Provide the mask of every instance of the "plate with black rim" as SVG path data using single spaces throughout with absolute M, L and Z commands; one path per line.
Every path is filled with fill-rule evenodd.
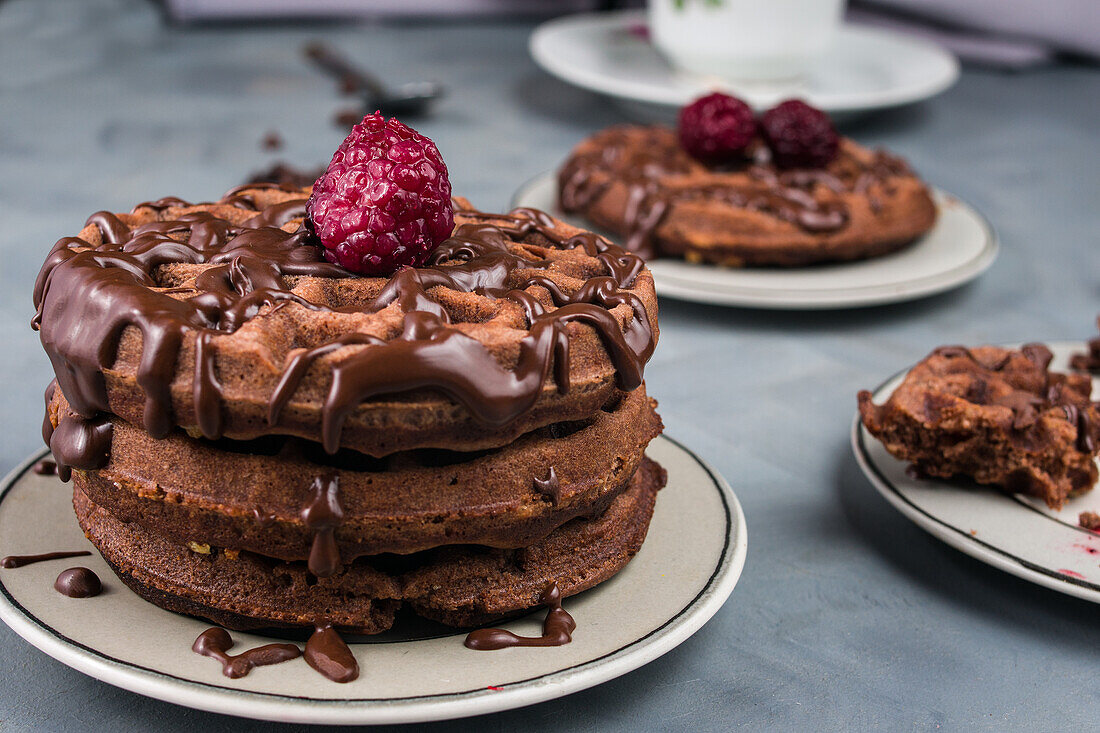
M 852 427 L 851 441 L 857 462 L 874 487 L 901 513 L 940 540 L 988 564 L 1035 583 L 1080 598 L 1100 603 L 1100 535 L 1077 525 L 1080 511 L 1100 512 L 1100 489 L 1070 500 L 1060 511 L 1049 509 L 1043 501 L 1019 494 L 1009 494 L 969 482 L 913 478 L 906 473 L 907 464 L 891 456 L 860 422 L 858 413 Z M 1050 368 L 1065 371 L 1071 354 L 1086 351 L 1084 343 L 1047 343 L 1055 356 Z M 880 405 L 901 382 L 907 372 L 903 370 L 873 391 L 873 401 Z
M 495 712 L 549 700 L 599 684 L 645 665 L 682 643 L 722 607 L 740 576 L 747 550 L 746 524 L 738 500 L 723 478 L 687 448 L 667 437 L 653 440 L 647 453 L 668 470 L 668 485 L 660 492 L 647 540 L 635 558 L 614 578 L 563 603 L 578 623 L 572 643 L 560 647 L 473 651 L 463 647 L 464 634 L 436 626 L 398 630 L 374 637 L 354 637 L 351 644 L 362 673 L 357 681 L 340 685 L 322 678 L 301 659 L 259 668 L 239 680 L 223 677 L 219 663 L 190 652 L 191 643 L 210 623 L 160 609 L 140 599 L 117 580 L 100 556 L 56 560 L 0 571 L 0 618 L 31 644 L 68 666 L 111 684 L 155 698 L 203 710 L 268 720 L 336 724 L 369 724 L 423 722 Z M 94 549 L 82 534 L 71 508 L 71 487 L 52 476 L 37 476 L 30 468 L 44 453 L 30 457 L 7 476 L 0 488 L 0 555 Z M 103 580 L 104 592 L 94 598 L 70 599 L 52 589 L 57 573 L 76 564 L 91 568 Z M 519 634 L 538 634 L 544 613 L 538 612 L 503 625 Z M 232 632 L 235 653 L 272 640 L 256 634 Z
M 815 310 L 862 307 L 913 300 L 954 289 L 980 276 L 992 265 L 999 252 L 999 243 L 992 225 L 973 207 L 941 189 L 932 189 L 938 217 L 932 229 L 909 246 L 890 254 L 858 261 L 791 268 L 735 268 L 659 258 L 648 262 L 658 295 L 689 301 L 720 305 L 772 309 L 798 309 Z M 582 218 L 564 213 L 558 206 L 556 176 L 550 171 L 528 181 L 513 195 L 512 206 L 536 207 L 579 227 L 592 229 L 617 242 L 619 238 L 593 227 Z

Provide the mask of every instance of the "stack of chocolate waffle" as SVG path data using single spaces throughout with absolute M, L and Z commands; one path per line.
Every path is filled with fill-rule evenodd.
M 359 277 L 325 261 L 303 221 L 308 189 L 254 185 L 232 191 L 216 203 L 192 204 L 173 198 L 140 204 L 130 214 L 95 213 L 77 237 L 62 239 L 51 252 L 35 287 L 36 324 L 55 371 L 43 431 L 63 478 L 72 477 L 74 507 L 87 536 L 130 589 L 163 608 L 205 617 L 232 629 L 329 625 L 348 632 L 377 633 L 390 627 L 400 606 L 452 626 L 476 625 L 534 608 L 552 583 L 567 597 L 607 579 L 629 562 L 645 536 L 664 472 L 643 453 L 662 426 L 643 385 L 643 369 L 657 341 L 657 310 L 651 275 L 637 256 L 531 209 L 491 216 L 456 199 L 456 229 L 424 267 L 403 269 L 388 277 Z

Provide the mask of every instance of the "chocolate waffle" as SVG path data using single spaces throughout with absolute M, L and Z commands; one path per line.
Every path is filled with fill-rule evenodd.
M 563 210 L 583 216 L 624 239 L 626 248 L 647 257 L 665 256 L 729 266 L 800 266 L 823 262 L 860 259 L 890 253 L 908 244 L 932 227 L 937 213 L 926 187 L 899 157 L 861 147 L 849 139 L 842 139 L 838 157 L 823 169 L 778 169 L 771 161 L 769 149 L 759 141 L 750 148 L 750 160 L 738 167 L 710 167 L 691 157 L 680 145 L 675 131 L 664 127 L 615 126 L 595 134 L 577 146 L 558 174 L 559 200 Z
M 96 503 L 124 521 L 137 523 L 180 544 L 197 543 L 248 551 L 285 560 L 307 560 L 316 534 L 302 518 L 314 477 L 323 475 L 337 479 L 343 519 L 333 534 L 344 563 L 362 555 L 411 552 L 456 543 L 512 548 L 528 545 L 575 516 L 590 516 L 603 510 L 626 486 L 643 459 L 644 448 L 662 427 L 642 386 L 583 421 L 553 424 L 525 435 L 501 449 L 471 453 L 421 449 L 375 459 L 346 449 L 330 457 L 316 443 L 278 436 L 247 442 L 195 440 L 178 430 L 160 441 L 118 418 L 111 418 L 110 462 L 99 470 L 74 472 L 74 483 Z M 52 423 L 72 414 L 58 390 L 49 409 Z
M 245 440 L 272 433 L 320 440 L 330 453 L 344 446 L 375 456 L 422 447 L 470 450 L 498 447 L 535 428 L 591 415 L 620 391 L 636 388 L 657 340 L 656 303 L 651 276 L 637 259 L 597 237 L 527 209 L 504 215 L 486 215 L 457 200 L 455 234 L 436 250 L 428 267 L 403 269 L 390 278 L 356 276 L 323 260 L 302 222 L 308 191 L 267 186 L 236 189 L 218 202 L 194 205 L 172 198 L 141 204 L 128 214 L 94 213 L 78 237 L 60 239 L 50 254 L 35 285 L 35 320 L 59 383 L 75 412 L 87 419 L 111 412 L 163 439 L 176 424 L 196 436 Z
M 658 489 L 665 483 L 664 472 L 648 458 L 607 510 L 592 518 L 576 518 L 525 548 L 508 550 L 469 546 L 449 546 L 403 558 L 383 557 L 361 558 L 331 577 L 315 578 L 303 562 L 280 562 L 251 553 L 209 546 L 193 549 L 170 541 L 136 523 L 126 523 L 96 505 L 78 488 L 74 488 L 74 505 L 82 528 L 120 578 L 140 596 L 170 610 L 204 617 L 233 629 L 312 625 L 320 617 L 347 632 L 373 634 L 390 628 L 395 611 L 406 601 L 418 614 L 455 626 L 471 626 L 510 616 L 539 604 L 539 594 L 553 581 L 564 596 L 574 595 L 611 577 L 635 555 L 645 538 Z
M 652 278 L 639 257 L 533 210 L 485 215 L 456 198 L 456 228 L 424 267 L 403 269 L 388 277 L 360 277 L 324 261 L 302 216 L 308 190 L 270 185 L 236 189 L 217 202 L 194 205 L 172 198 L 141 204 L 128 214 L 95 213 L 78 237 L 62 239 L 52 250 L 35 286 L 36 322 L 57 377 L 47 390 L 43 436 L 53 451 L 61 478 L 74 481 L 74 505 L 82 528 L 125 583 L 153 603 L 236 628 L 330 624 L 364 634 L 385 630 L 403 603 L 424 616 L 462 626 L 531 609 L 553 582 L 565 597 L 609 578 L 633 556 L 645 535 L 664 473 L 643 454 L 662 426 L 641 380 L 658 335 Z
M 961 475 L 991 485 L 1041 498 L 1052 508 L 1060 508 L 1068 498 L 1092 489 L 1098 478 L 1094 460 L 1100 435 L 1100 408 L 1090 400 L 1091 378 L 1083 374 L 1064 374 L 1048 371 L 1052 353 L 1042 344 L 1029 344 L 1016 351 L 987 346 L 970 349 L 959 346 L 941 347 L 916 365 L 882 406 L 873 404 L 870 392 L 859 392 L 859 409 L 864 426 L 897 458 L 911 462 L 917 474 L 945 478 Z

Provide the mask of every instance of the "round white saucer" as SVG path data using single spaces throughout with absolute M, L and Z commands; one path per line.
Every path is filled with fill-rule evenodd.
M 203 710 L 268 720 L 336 724 L 408 723 L 484 714 L 552 699 L 610 680 L 648 663 L 682 643 L 718 611 L 736 584 L 746 557 L 746 525 L 738 501 L 724 480 L 684 446 L 662 436 L 652 442 L 647 453 L 667 469 L 669 483 L 660 493 L 647 540 L 631 563 L 610 581 L 563 602 L 577 623 L 573 642 L 560 647 L 473 651 L 463 647 L 464 634 L 436 627 L 425 634 L 389 633 L 351 644 L 361 670 L 359 680 L 341 685 L 324 679 L 300 659 L 253 670 L 248 676 L 236 680 L 223 677 L 219 663 L 191 652 L 192 641 L 211 624 L 163 610 L 139 598 L 118 581 L 100 556 L 56 560 L 0 571 L 0 618 L 30 643 L 69 666 L 104 681 L 144 695 Z M 37 476 L 29 469 L 40 453 L 16 469 L 0 485 L 0 555 L 94 549 L 83 536 L 72 511 L 70 487 L 51 476 Z M 70 599 L 52 589 L 57 573 L 76 564 L 90 567 L 104 581 L 104 594 L 93 598 Z M 504 625 L 520 634 L 539 634 L 543 612 Z M 231 632 L 238 652 L 271 641 L 254 634 Z
M 539 25 L 530 38 L 529 49 L 535 61 L 547 72 L 577 86 L 632 103 L 677 108 L 710 91 L 721 88 L 736 94 L 758 109 L 766 108 L 785 98 L 798 97 L 830 113 L 855 113 L 910 103 L 936 95 L 951 86 L 959 76 L 959 63 L 953 55 L 934 44 L 881 29 L 846 24 L 839 29 L 834 45 L 800 84 L 780 86 L 734 85 L 716 77 L 698 76 L 674 70 L 646 37 L 644 11 L 623 11 L 607 13 L 571 15 Z
M 729 268 L 662 258 L 649 262 L 659 296 L 712 304 L 773 309 L 831 309 L 867 306 L 911 300 L 946 291 L 975 279 L 991 266 L 1000 249 L 990 222 L 972 207 L 944 191 L 932 191 L 939 212 L 935 226 L 915 243 L 890 255 L 860 261 L 798 268 Z M 545 173 L 524 184 L 513 197 L 512 205 L 537 208 L 582 227 L 591 228 L 584 220 L 565 214 L 558 208 L 556 182 L 553 173 Z
M 1011 495 L 963 481 L 917 480 L 906 474 L 906 463 L 891 456 L 875 438 L 862 426 L 857 413 L 850 436 L 857 461 L 874 487 L 901 513 L 935 537 L 981 561 L 1035 583 L 1077 597 L 1100 603 L 1100 534 L 1083 529 L 1076 522 L 1081 511 L 1100 512 L 1100 489 L 1071 500 L 1061 511 L 1052 511 L 1041 501 L 1021 495 Z M 1087 351 L 1084 343 L 1046 343 L 1055 355 L 1051 369 L 1066 370 L 1070 354 Z M 901 372 L 873 391 L 875 403 L 884 402 L 908 372 Z

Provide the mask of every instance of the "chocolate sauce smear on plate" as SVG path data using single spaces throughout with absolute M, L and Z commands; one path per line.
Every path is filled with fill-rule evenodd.
M 53 552 L 34 555 L 16 555 L 3 557 L 0 561 L 0 567 L 5 568 L 18 568 L 40 562 L 57 559 L 78 557 L 91 555 L 91 551 L 73 551 L 69 552 Z
M 329 624 L 316 625 L 314 632 L 307 642 L 305 650 L 305 659 L 310 666 L 323 676 L 335 682 L 346 683 L 358 679 L 359 669 L 356 659 L 346 643 L 335 629 Z
M 32 471 L 37 475 L 49 476 L 57 474 L 57 465 L 53 460 L 44 458 L 35 463 L 32 467 Z
M 352 274 L 326 261 L 307 227 L 288 232 L 277 227 L 305 216 L 305 197 L 258 209 L 245 186 L 229 192 L 219 203 L 256 213 L 243 223 L 233 223 L 208 211 L 193 211 L 132 227 L 110 212 L 98 212 L 87 220 L 99 230 L 102 241 L 95 245 L 73 236 L 55 244 L 35 283 L 33 323 L 51 360 L 59 384 L 78 419 L 64 419 L 50 440 L 61 470 L 101 468 L 108 459 L 110 424 L 101 414 L 111 412 L 104 372 L 114 364 L 125 329 L 140 331 L 142 352 L 136 378 L 144 393 L 143 428 L 154 438 L 164 438 L 174 425 L 170 389 L 184 342 L 196 346 L 195 372 L 191 387 L 197 425 L 206 439 L 222 438 L 221 386 L 214 375 L 218 338 L 280 307 L 375 313 L 396 302 L 403 310 L 403 332 L 388 341 L 365 333 L 346 333 L 325 344 L 292 353 L 269 403 L 268 424 L 273 428 L 315 359 L 348 346 L 362 346 L 332 367 L 333 379 L 322 410 L 322 442 L 329 454 L 337 451 L 345 419 L 366 399 L 421 389 L 435 389 L 455 399 L 486 425 L 505 426 L 533 407 L 551 370 L 561 392 L 569 389 L 569 323 L 582 323 L 594 329 L 616 367 L 619 389 L 637 388 L 657 340 L 641 300 L 627 289 L 644 266 L 641 259 L 591 233 L 560 236 L 545 213 L 519 208 L 503 218 L 460 208 L 457 213 L 475 221 L 463 224 L 433 254 L 427 266 L 398 270 L 370 304 L 335 308 L 305 300 L 291 290 L 293 277 L 344 278 Z M 519 303 L 529 323 L 529 333 L 520 341 L 518 364 L 512 370 L 500 364 L 482 344 L 454 327 L 446 310 L 431 296 L 431 288 L 439 286 Z M 591 278 L 575 292 L 567 293 L 542 273 L 551 263 L 509 249 L 528 238 L 561 249 L 580 248 L 603 263 L 608 274 Z M 186 287 L 164 288 L 157 279 L 159 268 L 169 264 L 206 265 Z M 188 204 L 177 199 L 166 199 L 137 206 L 162 212 Z M 556 307 L 549 309 L 525 290 L 536 285 L 545 289 Z M 625 303 L 634 314 L 623 327 L 610 310 Z
M 235 645 L 228 632 L 221 628 L 213 627 L 201 633 L 194 642 L 192 649 L 195 653 L 215 659 L 221 663 L 223 674 L 227 677 L 234 679 L 244 677 L 255 667 L 271 665 L 294 659 L 302 655 L 297 645 L 284 643 L 274 643 L 254 648 L 236 655 L 231 655 L 227 652 Z
M 543 624 L 543 634 L 538 637 L 523 637 L 506 630 L 497 628 L 478 629 L 469 633 L 464 642 L 465 647 L 475 650 L 495 650 L 513 647 L 538 647 L 559 646 L 569 643 L 572 639 L 571 633 L 577 628 L 574 619 L 562 608 L 560 591 L 556 583 L 551 583 L 540 596 L 540 603 L 548 607 L 548 612 Z
M 98 596 L 102 591 L 102 584 L 98 576 L 91 569 L 84 567 L 74 567 L 62 571 L 57 577 L 53 587 L 60 593 L 71 598 L 84 598 Z

